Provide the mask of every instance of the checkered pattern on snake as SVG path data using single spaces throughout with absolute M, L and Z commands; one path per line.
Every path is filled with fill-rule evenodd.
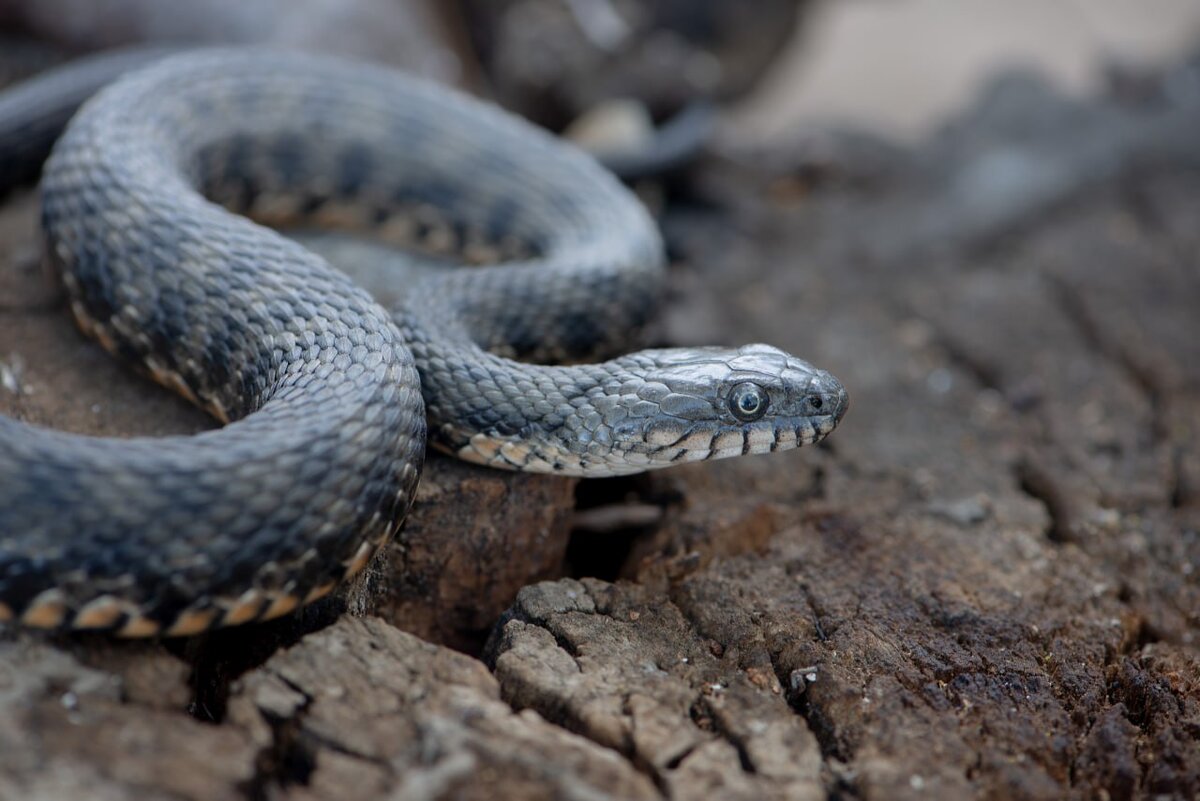
M 119 79 L 82 107 L 57 143 L 43 173 L 43 219 L 49 259 L 61 276 L 77 324 L 110 351 L 212 413 L 225 426 L 191 437 L 103 439 L 50 431 L 0 417 L 0 619 L 36 627 L 104 629 L 131 636 L 184 634 L 278 616 L 323 595 L 362 568 L 401 524 L 412 501 L 428 436 L 433 446 L 496 467 L 587 476 L 622 474 L 688 461 L 798 447 L 829 434 L 846 408 L 846 393 L 832 376 L 767 345 L 643 351 L 597 363 L 550 367 L 540 362 L 612 355 L 654 314 L 663 278 L 662 247 L 655 226 L 636 199 L 588 157 L 496 108 L 385 69 L 308 55 L 220 50 L 178 55 Z M 386 243 L 414 245 L 473 266 L 409 274 L 399 307 L 389 312 L 315 253 L 267 226 L 361 230 Z

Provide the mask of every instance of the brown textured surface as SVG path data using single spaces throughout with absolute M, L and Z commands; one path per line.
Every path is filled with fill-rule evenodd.
M 356 608 L 369 610 L 424 638 L 463 650 L 478 650 L 496 618 L 509 606 L 519 589 L 527 583 L 562 574 L 573 510 L 575 479 L 498 472 L 435 455 L 427 462 L 416 500 L 422 511 L 412 515 L 394 542 L 373 565 L 356 600 Z
M 588 509 L 565 557 L 575 576 L 526 588 L 495 630 L 482 661 L 419 641 L 377 618 L 336 617 L 345 597 L 279 624 L 161 645 L 10 635 L 0 643 L 0 798 L 355 798 L 387 795 L 416 798 L 1189 798 L 1200 794 L 1200 340 L 1196 218 L 1200 217 L 1199 99 L 1170 104 L 1153 94 L 1077 107 L 1026 81 L 1006 82 L 939 139 L 912 153 L 881 151 L 890 170 L 866 175 L 836 162 L 780 166 L 768 179 L 706 169 L 696 181 L 725 202 L 719 211 L 674 210 L 665 227 L 684 259 L 665 329 L 673 341 L 772 341 L 827 365 L 847 381 L 853 408 L 826 448 L 579 486 Z M 491 475 L 434 459 L 403 546 L 390 555 L 415 585 L 385 578 L 383 559 L 349 597 L 352 607 L 465 648 L 522 582 L 554 574 L 563 557 L 572 483 Z M 191 431 L 208 423 L 160 391 L 128 376 L 76 333 L 36 269 L 29 200 L 7 206 L 0 222 L 0 362 L 23 365 L 20 394 L 0 388 L 0 411 L 80 431 Z M 999 162 L 1020 180 L 989 184 Z
M 0 643 L 0 698 L 11 704 L 0 724 L 0 798 L 27 798 L 200 798 L 209 799 L 273 797 L 282 792 L 296 798 L 367 798 L 391 791 L 402 797 L 492 798 L 498 785 L 525 799 L 610 794 L 623 798 L 655 798 L 650 781 L 608 750 L 549 724 L 533 713 L 517 713 L 499 699 L 497 684 L 482 665 L 468 657 L 425 643 L 380 621 L 346 618 L 273 657 L 237 685 L 221 713 L 220 726 L 189 719 L 166 693 L 185 689 L 186 668 L 154 647 L 57 649 L 33 643 Z

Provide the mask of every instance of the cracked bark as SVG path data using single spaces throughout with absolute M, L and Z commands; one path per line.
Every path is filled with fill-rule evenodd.
M 0 798 L 425 798 L 1150 798 L 1200 795 L 1200 282 L 1196 276 L 1200 96 L 1071 102 L 1026 82 L 1002 83 L 950 129 L 915 151 L 887 148 L 889 169 L 874 181 L 819 184 L 798 205 L 754 196 L 755 188 L 780 179 L 707 164 L 695 180 L 725 205 L 671 211 L 664 222 L 674 250 L 684 255 L 663 337 L 674 342 L 767 340 L 808 356 L 846 380 L 854 407 L 828 447 L 769 458 L 690 466 L 647 478 L 589 483 L 500 475 L 432 459 L 414 517 L 397 545 L 354 587 L 290 620 L 163 645 L 9 633 L 0 638 Z M 30 421 L 99 434 L 188 433 L 210 425 L 201 415 L 131 377 L 72 331 L 57 295 L 30 261 L 35 213 L 29 197 L 0 208 L 0 363 L 21 362 L 19 392 L 0 386 L 0 410 Z M 1054 165 L 1054 181 L 1015 182 L 1001 203 L 967 203 L 990 195 L 987 167 L 1017 153 L 1019 165 Z

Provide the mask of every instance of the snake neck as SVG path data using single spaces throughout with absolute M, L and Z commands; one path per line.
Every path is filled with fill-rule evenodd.
M 485 287 L 448 291 L 444 285 L 418 287 L 394 317 L 415 357 L 425 398 L 430 444 L 461 459 L 502 469 L 575 475 L 607 475 L 634 471 L 630 466 L 614 463 L 615 456 L 602 430 L 598 447 L 587 447 L 604 420 L 596 399 L 619 396 L 619 385 L 636 380 L 615 361 L 561 366 L 535 363 L 600 358 L 627 346 L 632 332 L 645 322 L 639 309 L 622 308 L 622 327 L 605 326 L 601 336 L 595 326 L 605 324 L 559 306 L 542 312 L 513 298 L 499 298 Z M 466 271 L 475 283 L 487 282 L 479 271 Z M 599 401 L 614 416 L 623 416 L 611 402 Z M 497 306 L 513 313 L 498 312 Z

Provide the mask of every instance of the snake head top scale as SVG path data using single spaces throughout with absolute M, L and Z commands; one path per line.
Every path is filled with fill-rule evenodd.
M 644 350 L 597 365 L 557 369 L 557 386 L 562 389 L 564 372 L 575 373 L 576 390 L 565 392 L 566 402 L 546 407 L 544 415 L 530 416 L 518 432 L 510 433 L 501 426 L 482 426 L 477 434 L 449 438 L 459 457 L 497 467 L 588 476 L 628 474 L 688 462 L 786 450 L 818 442 L 834 430 L 848 407 L 848 394 L 835 376 L 773 346 L 757 344 L 734 348 L 706 347 Z

